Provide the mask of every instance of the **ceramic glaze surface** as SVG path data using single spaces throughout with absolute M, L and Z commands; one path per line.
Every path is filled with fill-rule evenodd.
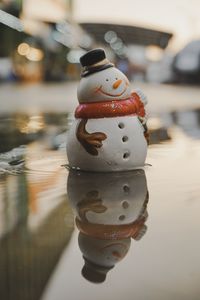
M 78 89 L 78 99 L 80 103 L 85 102 L 96 102 L 108 100 L 119 99 L 119 100 L 124 99 L 130 96 L 131 94 L 130 84 L 126 76 L 116 68 L 112 67 L 105 70 L 92 74 L 87 77 L 81 79 Z
M 135 93 L 131 92 L 129 80 L 122 72 L 114 67 L 105 57 L 105 53 L 103 49 L 94 49 L 83 55 L 80 59 L 83 69 L 82 77 L 78 89 L 78 99 L 80 104 L 75 111 L 75 120 L 72 125 L 67 138 L 67 153 L 70 167 L 87 171 L 118 171 L 129 170 L 144 166 L 147 152 L 147 146 L 148 136 L 146 124 L 146 116 L 144 106 L 147 103 L 146 98 L 141 92 Z
M 67 148 L 69 163 L 71 167 L 90 171 L 91 170 L 96 171 L 129 170 L 143 166 L 144 164 L 147 152 L 147 143 L 144 137 L 144 130 L 137 116 L 126 116 L 122 117 L 93 119 L 89 119 L 86 126 L 88 132 L 103 132 L 107 137 L 103 142 L 103 146 L 98 149 L 98 156 L 93 156 L 86 151 L 75 137 L 78 124 L 81 119 L 76 119 L 73 123 L 68 135 Z

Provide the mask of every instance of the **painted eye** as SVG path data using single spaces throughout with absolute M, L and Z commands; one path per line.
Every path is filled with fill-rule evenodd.
M 106 81 L 109 81 L 109 79 L 106 79 Z

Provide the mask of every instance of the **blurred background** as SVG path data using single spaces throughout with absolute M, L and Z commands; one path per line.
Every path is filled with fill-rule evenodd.
M 148 209 L 151 219 L 146 223 L 151 227 L 143 242 L 143 252 L 139 248 L 137 260 L 132 254 L 136 270 L 146 274 L 141 266 L 141 259 L 150 265 L 155 250 L 154 246 L 160 241 L 163 254 L 170 245 L 169 262 L 173 261 L 179 271 L 175 274 L 174 283 L 179 282 L 180 286 L 173 285 L 162 261 L 162 255 L 158 254 L 152 266 L 165 286 L 164 291 L 160 289 L 160 299 L 171 299 L 168 293 L 174 292 L 176 299 L 199 299 L 199 268 L 197 264 L 200 247 L 194 233 L 198 236 L 199 221 L 197 214 L 199 210 L 200 146 L 200 20 L 199 16 L 200 4 L 199 0 L 150 1 L 122 0 L 0 0 L 0 7 L 0 299 L 40 300 L 46 288 L 44 299 L 65 299 L 66 286 L 63 281 L 69 270 L 80 271 L 82 262 L 78 259 L 80 255 L 77 244 L 77 232 L 74 227 L 73 216 L 70 205 L 67 199 L 66 184 L 68 172 L 63 166 L 67 163 L 66 150 L 66 133 L 72 121 L 74 110 L 78 103 L 76 93 L 81 71 L 79 61 L 80 56 L 89 50 L 98 47 L 104 48 L 107 56 L 130 80 L 133 89 L 141 88 L 148 98 L 147 110 L 149 117 L 148 124 L 150 139 L 147 161 L 152 167 L 146 170 L 146 175 L 150 193 L 150 203 Z M 152 288 L 150 277 L 147 272 L 145 279 L 149 287 L 148 299 L 156 299 L 156 292 L 151 294 Z M 74 277 L 72 286 L 82 286 L 84 293 L 88 288 L 78 276 L 78 282 Z M 67 256 L 66 270 L 58 263 L 63 252 Z M 140 293 L 140 280 L 133 274 L 135 284 L 134 291 Z M 87 300 L 102 295 L 92 291 Z M 71 299 L 77 299 L 76 289 L 73 289 Z M 188 289 L 183 296 L 181 291 L 185 285 Z M 167 200 L 164 207 L 159 202 L 163 199 Z M 170 235 L 162 237 L 162 229 Z M 113 293 L 113 299 L 118 299 L 118 293 Z M 148 256 L 148 250 L 152 247 L 152 255 Z M 112 290 L 116 282 L 109 283 Z M 53 275 L 57 283 L 52 285 Z M 64 289 L 62 298 L 59 292 Z M 194 259 L 189 262 L 185 257 Z M 188 277 L 181 277 L 188 272 Z M 131 266 L 130 260 L 126 267 Z M 189 230 L 190 234 L 185 234 Z
M 84 52 L 95 47 L 104 47 L 110 59 L 132 79 L 138 79 L 149 82 L 180 83 L 199 84 L 200 80 L 199 72 L 200 64 L 199 60 L 200 44 L 199 38 L 200 24 L 198 15 L 199 5 L 199 0 L 184 1 L 178 0 L 164 4 L 157 0 L 133 2 L 129 0 L 117 3 L 113 0 L 105 1 L 57 0 L 53 1 L 49 0 L 42 1 L 34 0 L 0 0 L 0 36 L 1 40 L 0 57 L 0 82 L 57 82 L 78 79 L 80 71 L 79 58 Z

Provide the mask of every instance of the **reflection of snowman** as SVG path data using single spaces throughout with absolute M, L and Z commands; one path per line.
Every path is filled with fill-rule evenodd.
M 105 52 L 101 49 L 95 49 L 82 56 L 80 60 L 84 69 L 78 90 L 78 95 L 79 105 L 76 110 L 75 115 L 76 119 L 73 123 L 68 135 L 67 150 L 69 163 L 72 168 L 85 170 L 98 171 L 106 171 L 129 170 L 143 166 L 146 158 L 147 150 L 147 144 L 146 140 L 147 134 L 146 122 L 144 106 L 146 103 L 146 98 L 139 92 L 131 92 L 130 88 L 130 84 L 126 76 L 112 65 L 105 57 Z
M 68 181 L 68 192 L 69 200 L 76 216 L 76 224 L 79 230 L 79 246 L 83 254 L 85 262 L 82 272 L 83 276 L 89 280 L 95 282 L 101 282 L 105 280 L 107 272 L 114 267 L 116 263 L 123 259 L 129 250 L 132 238 L 139 241 L 146 231 L 146 227 L 148 194 L 146 179 L 145 174 L 143 170 L 137 170 L 130 172 L 100 173 L 70 171 Z

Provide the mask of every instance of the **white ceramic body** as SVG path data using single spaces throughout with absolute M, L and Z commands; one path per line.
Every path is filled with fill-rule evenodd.
M 144 130 L 142 125 L 137 116 L 131 116 L 115 117 L 109 118 L 89 119 L 86 125 L 86 129 L 89 133 L 102 132 L 108 137 L 103 142 L 102 147 L 98 149 L 98 155 L 94 156 L 88 153 L 83 147 L 77 139 L 76 134 L 77 127 L 81 119 L 75 119 L 68 133 L 67 142 L 67 153 L 70 167 L 87 171 L 97 171 L 101 172 L 130 170 L 142 167 L 144 166 L 147 153 L 147 143 L 144 134 Z

